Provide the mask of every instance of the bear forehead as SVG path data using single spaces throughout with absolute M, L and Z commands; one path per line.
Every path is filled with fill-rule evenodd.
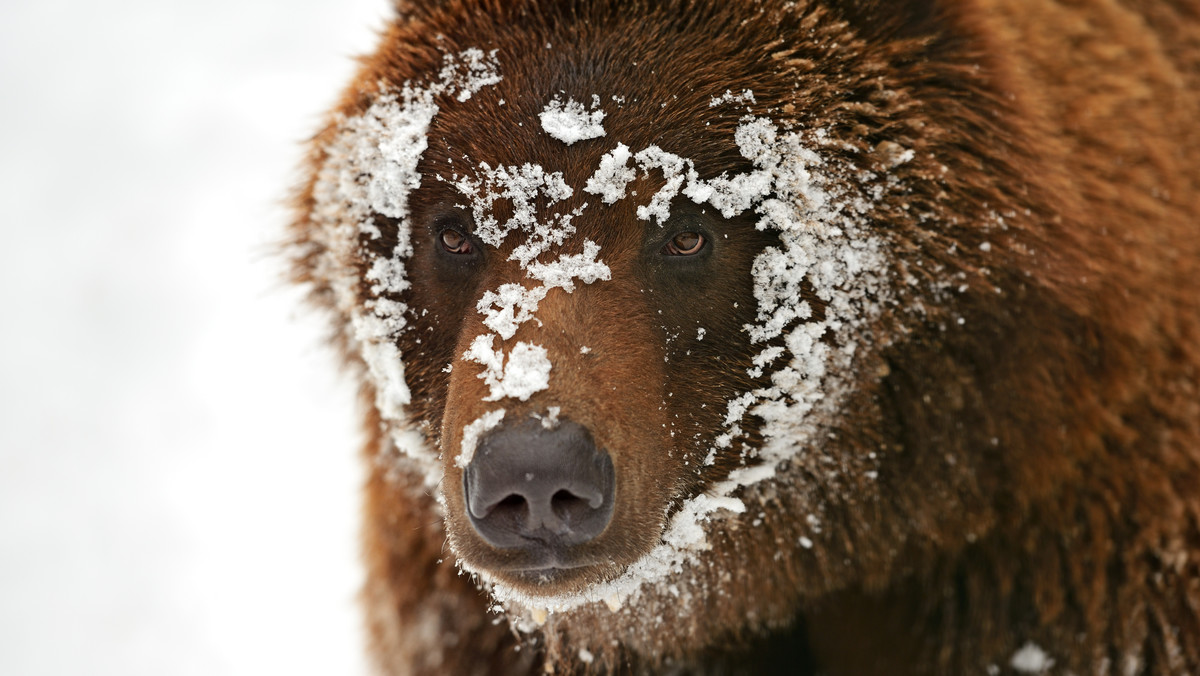
M 692 161 L 698 173 L 705 178 L 750 169 L 750 163 L 739 152 L 733 136 L 740 120 L 750 109 L 725 105 L 711 111 L 715 89 L 699 94 L 702 89 L 693 88 L 685 100 L 659 92 L 652 106 L 641 104 L 655 93 L 629 94 L 626 87 L 601 80 L 594 84 L 576 83 L 569 89 L 546 87 L 531 93 L 519 90 L 524 85 L 507 75 L 515 67 L 498 54 L 504 79 L 466 102 L 444 106 L 429 127 L 429 146 L 420 165 L 423 175 L 441 178 L 442 186 L 431 182 L 421 186 L 435 199 L 452 191 L 454 178 L 474 175 L 484 163 L 490 168 L 535 165 L 550 173 L 560 173 L 567 185 L 582 188 L 617 144 L 627 145 L 633 153 L 652 146 Z M 565 106 L 596 118 L 597 136 L 567 141 L 555 136 L 544 117 Z M 630 188 L 645 196 L 659 190 L 666 179 L 659 172 L 639 171 Z M 569 204 L 596 200 L 577 192 L 565 201 Z
M 454 147 L 449 156 L 468 148 L 501 162 L 518 163 L 533 155 L 543 160 L 561 155 L 563 148 L 529 127 L 552 98 L 572 99 L 590 108 L 596 102 L 607 114 L 604 125 L 612 138 L 638 139 L 689 157 L 706 159 L 700 173 L 714 174 L 744 166 L 744 160 L 730 140 L 746 107 L 713 106 L 720 96 L 752 91 L 759 111 L 770 110 L 777 119 L 787 116 L 811 127 L 839 103 L 858 79 L 883 77 L 887 72 L 844 22 L 815 21 L 821 9 L 801 3 L 749 15 L 733 2 L 702 6 L 676 2 L 657 3 L 634 12 L 616 2 L 538 6 L 519 2 L 482 13 L 457 2 L 414 10 L 413 20 L 392 26 L 377 55 L 360 76 L 358 93 L 342 109 L 347 116 L 363 112 L 370 104 L 375 86 L 396 87 L 406 82 L 428 80 L 445 68 L 444 56 L 478 48 L 504 64 L 504 78 L 477 95 L 476 105 L 444 106 L 432 128 L 445 138 L 431 139 L 430 152 L 436 154 L 440 144 Z M 805 36 L 787 44 L 762 41 L 763 34 Z

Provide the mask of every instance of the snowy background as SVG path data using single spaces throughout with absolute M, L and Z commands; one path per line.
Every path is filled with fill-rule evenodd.
M 302 309 L 269 251 L 287 219 L 281 200 L 296 178 L 301 146 L 353 70 L 352 55 L 370 51 L 388 11 L 386 0 L 169 3 L 155 0 L 31 2 L 0 3 L 0 370 L 0 673 L 15 676 L 53 674 L 362 674 L 361 631 L 355 597 L 361 576 L 357 555 L 357 435 L 351 383 L 339 375 L 317 319 Z

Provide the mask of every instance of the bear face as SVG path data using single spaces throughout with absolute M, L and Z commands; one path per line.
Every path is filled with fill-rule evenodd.
M 407 122 L 425 105 L 422 139 L 437 139 L 421 151 L 414 172 L 398 180 L 385 167 L 363 170 L 374 158 L 334 157 L 340 181 L 367 180 L 350 191 L 350 201 L 372 201 L 372 190 L 387 194 L 361 214 L 353 247 L 366 254 L 353 263 L 360 290 L 353 307 L 374 306 L 367 320 L 387 323 L 386 335 L 404 358 L 411 403 L 436 441 L 450 543 L 463 566 L 536 602 L 571 605 L 554 597 L 611 581 L 652 550 L 687 499 L 704 498 L 690 518 L 703 517 L 740 484 L 729 475 L 766 476 L 822 424 L 806 419 L 836 380 L 827 362 L 849 365 L 867 314 L 881 312 L 880 240 L 866 229 L 872 191 L 888 191 L 887 178 L 860 177 L 847 161 L 827 161 L 810 148 L 834 143 L 797 122 L 753 115 L 787 104 L 757 100 L 738 76 L 752 64 L 735 59 L 703 81 L 681 71 L 677 53 L 658 53 L 614 31 L 606 38 L 621 55 L 573 65 L 597 73 L 588 78 L 550 66 L 544 101 L 525 94 L 528 83 L 502 74 L 546 68 L 540 54 L 504 65 L 501 50 L 449 52 L 399 99 L 373 104 L 362 117 L 386 124 L 372 143 L 412 143 L 413 125 L 398 133 L 390 116 Z M 534 498 L 486 484 L 498 473 L 491 446 L 547 443 L 560 431 L 578 435 L 583 464 L 604 463 L 598 495 L 566 493 L 540 516 Z M 586 538 L 553 517 L 574 499 L 604 508 L 603 522 Z M 782 448 L 763 453 L 746 439 L 764 435 L 756 406 L 786 410 L 774 415 Z M 599 137 L 575 142 L 553 124 L 594 128 Z M 663 84 L 637 75 L 645 70 L 677 79 L 668 104 L 661 95 Z M 503 470 L 537 476 L 551 469 L 534 464 Z M 354 210 L 344 194 L 331 194 L 330 209 Z M 516 131 L 479 138 L 480 124 Z M 344 142 L 359 144 L 364 133 L 351 123 Z M 719 124 L 685 125 L 675 121 L 707 117 Z M 536 36 L 512 35 L 508 52 Z M 435 377 L 411 373 L 413 366 L 438 369 Z
M 1125 421 L 1183 407 L 1191 371 L 1172 370 L 1186 328 L 1156 325 L 1162 282 L 1096 261 L 1135 259 L 1095 234 L 1093 220 L 1123 221 L 1086 199 L 1113 177 L 1093 178 L 1042 129 L 1035 96 L 1010 101 L 1021 74 L 986 49 L 1001 38 L 980 21 L 913 1 L 882 12 L 872 3 L 664 3 L 653 8 L 612 2 L 487 5 L 449 1 L 403 11 L 315 144 L 296 228 L 297 275 L 333 313 L 350 362 L 361 365 L 370 399 L 368 533 L 376 631 L 385 663 L 435 654 L 429 673 L 444 669 L 455 644 L 507 645 L 481 625 L 475 583 L 560 667 L 673 662 L 692 667 L 753 637 L 786 630 L 785 664 L 817 655 L 823 669 L 859 674 L 903 663 L 914 671 L 988 669 L 1029 640 L 1051 647 L 1109 631 L 1104 602 L 1075 600 L 1109 569 L 1102 555 L 1068 562 L 1073 548 L 1102 549 L 1134 534 L 1127 515 L 1096 516 L 1134 492 L 1177 507 L 1173 484 L 1132 485 L 1123 456 L 1163 457 L 1164 449 Z M 427 593 L 413 581 L 444 558 L 473 581 L 438 576 Z M 911 627 L 946 641 L 889 646 L 886 636 Z M 869 664 L 849 636 L 875 640 Z M 1117 298 L 1135 289 L 1152 301 L 1141 308 Z M 1090 656 L 1058 655 L 1059 664 L 1089 665 Z M 1158 388 L 1171 403 L 1146 404 L 1144 393 Z M 420 646 L 412 627 L 436 627 Z M 1195 455 L 1174 465 L 1195 476 Z

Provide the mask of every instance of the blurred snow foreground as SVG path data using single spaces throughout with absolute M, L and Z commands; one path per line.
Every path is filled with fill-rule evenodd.
M 0 249 L 0 291 L 4 312 L 0 370 L 0 674 L 352 674 L 364 672 L 357 607 L 357 434 L 351 384 L 337 377 L 317 319 L 297 313 L 297 294 L 284 286 L 270 245 L 280 238 L 287 215 L 282 204 L 306 139 L 353 70 L 351 55 L 368 51 L 388 9 L 386 2 L 288 2 L 171 4 L 132 0 L 117 5 L 10 3 L 0 6 L 0 85 L 9 104 L 0 109 L 0 178 L 5 244 Z

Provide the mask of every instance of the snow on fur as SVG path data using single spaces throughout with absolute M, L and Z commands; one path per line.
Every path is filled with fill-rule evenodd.
M 550 102 L 539 116 L 544 132 L 570 146 L 575 142 L 604 136 L 605 132 L 601 124 L 606 112 L 597 109 L 599 105 L 599 97 L 593 96 L 592 112 L 587 112 L 581 103 L 569 99 L 564 103 L 556 97 Z
M 491 392 L 483 401 L 496 401 L 509 396 L 524 401 L 537 392 L 548 388 L 551 365 L 544 347 L 519 341 L 507 356 L 504 352 L 492 347 L 495 338 L 494 334 L 483 334 L 475 338 L 463 358 L 481 365 L 485 368 L 478 378 L 484 379 Z
M 599 167 L 583 188 L 585 192 L 600 196 L 605 204 L 612 204 L 625 197 L 625 192 L 627 184 L 636 178 L 636 170 L 627 166 L 632 156 L 628 147 L 619 142 L 614 149 L 605 154 L 600 163 Z
M 1040 674 L 1045 673 L 1051 669 L 1055 662 L 1042 648 L 1031 642 L 1026 642 L 1020 649 L 1013 654 L 1010 660 L 1010 665 L 1015 671 L 1025 674 Z
M 330 280 L 338 308 L 352 318 L 350 341 L 360 352 L 376 389 L 376 405 L 382 418 L 392 426 L 392 440 L 425 469 L 426 479 L 432 486 L 441 478 L 436 455 L 422 444 L 413 444 L 403 407 L 411 401 L 401 355 L 393 340 L 406 326 L 406 304 L 387 298 L 408 288 L 404 260 L 412 253 L 408 197 L 422 183 L 417 165 L 427 146 L 426 132 L 439 109 L 434 97 L 452 94 L 457 101 L 466 101 L 476 92 L 501 80 L 494 54 L 470 48 L 456 55 L 446 54 L 437 79 L 427 84 L 406 83 L 397 91 L 381 91 L 370 108 L 361 115 L 337 120 L 337 134 L 323 149 L 327 157 L 314 185 L 315 239 L 329 251 L 319 263 L 317 272 Z M 375 239 L 381 236 L 375 217 L 394 219 L 398 225 L 397 242 L 390 256 L 371 259 L 366 277 L 371 284 L 372 298 L 361 306 L 354 292 L 358 282 L 354 275 L 360 235 Z
M 464 427 L 460 448 L 460 452 L 455 459 L 456 466 L 463 468 L 467 467 L 473 458 L 479 438 L 485 433 L 498 425 L 503 419 L 506 413 L 505 409 L 501 408 L 486 413 L 471 423 Z

